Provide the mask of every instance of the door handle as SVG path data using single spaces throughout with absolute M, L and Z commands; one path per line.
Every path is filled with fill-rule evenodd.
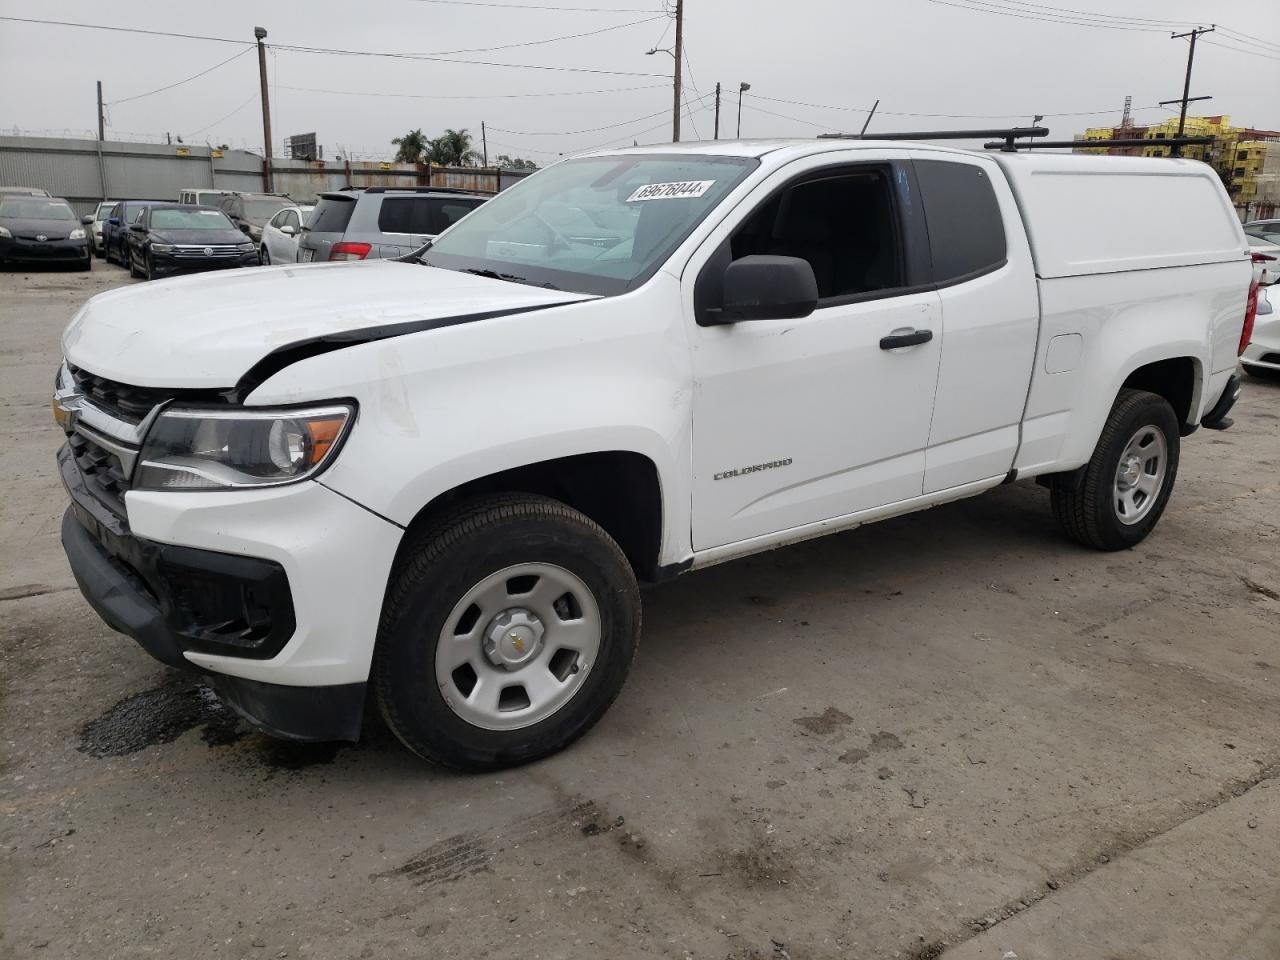
M 886 350 L 923 344 L 932 340 L 934 333 L 930 330 L 909 330 L 902 333 L 896 333 L 880 338 L 879 345 L 882 350 Z

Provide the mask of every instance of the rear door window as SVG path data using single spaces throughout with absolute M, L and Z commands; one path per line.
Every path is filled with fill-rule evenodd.
M 988 175 L 983 168 L 974 164 L 935 160 L 914 160 L 914 167 L 926 217 L 934 281 L 941 284 L 960 282 L 999 268 L 1006 262 L 1006 241 L 1001 210 Z
M 438 234 L 451 226 L 478 206 L 483 201 L 460 198 L 432 198 L 429 202 L 432 209 L 431 229 L 423 232 Z
M 407 234 L 428 234 L 433 232 L 431 228 L 431 199 L 424 197 L 399 197 L 385 196 L 381 205 L 378 217 L 378 229 L 384 233 Z

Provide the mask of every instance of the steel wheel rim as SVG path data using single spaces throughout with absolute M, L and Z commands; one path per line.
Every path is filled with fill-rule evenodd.
M 584 582 L 568 569 L 550 563 L 524 563 L 507 567 L 482 579 L 465 593 L 447 616 L 436 645 L 435 676 L 438 689 L 453 712 L 471 725 L 488 730 L 513 730 L 534 725 L 562 710 L 582 688 L 598 654 L 601 642 L 601 615 L 595 597 Z
M 1147 517 L 1156 503 L 1163 488 L 1168 469 L 1168 444 L 1162 431 L 1152 425 L 1145 425 L 1136 431 L 1125 446 L 1120 457 L 1113 486 L 1113 503 L 1117 518 L 1123 525 L 1137 524 Z

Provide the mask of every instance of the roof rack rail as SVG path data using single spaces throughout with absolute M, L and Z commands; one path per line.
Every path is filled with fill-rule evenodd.
M 858 134 L 837 133 L 819 134 L 818 139 L 918 140 L 966 140 L 998 137 L 1003 143 L 1002 149 L 1009 151 L 1016 150 L 1015 138 L 1047 137 L 1050 131 L 1047 127 L 1034 126 L 1016 128 L 937 131 L 917 131 L 864 133 Z
M 347 192 L 362 191 L 366 193 L 376 193 L 397 192 L 461 194 L 473 195 L 491 193 L 496 191 L 443 186 L 425 186 L 419 185 L 407 186 L 363 186 L 347 185 L 340 188 L 340 192 Z
M 1009 144 L 1001 141 L 994 141 L 984 144 L 984 149 L 999 149 L 1003 151 L 1036 148 L 1046 149 L 1065 148 L 1136 147 L 1169 147 L 1171 151 L 1170 156 L 1179 157 L 1183 146 L 1210 145 L 1217 139 L 1213 136 L 1187 137 L 1174 137 L 1170 138 L 1130 138 L 1060 141 L 1044 141 Z

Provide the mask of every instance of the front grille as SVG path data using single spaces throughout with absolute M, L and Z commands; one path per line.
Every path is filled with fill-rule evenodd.
M 124 495 L 129 488 L 129 480 L 118 457 L 81 433 L 75 432 L 68 435 L 67 443 L 88 489 L 97 499 L 119 516 L 125 516 Z
M 232 258 L 239 257 L 245 252 L 238 249 L 236 245 L 195 245 L 191 246 L 176 246 L 173 251 L 172 256 L 179 259 Z M 206 249 L 211 252 L 206 253 Z
M 112 415 L 136 425 L 147 416 L 155 406 L 171 398 L 175 391 L 162 389 L 133 386 L 95 375 L 79 367 L 68 364 L 68 368 L 73 378 L 78 392 L 90 400 L 95 406 Z

